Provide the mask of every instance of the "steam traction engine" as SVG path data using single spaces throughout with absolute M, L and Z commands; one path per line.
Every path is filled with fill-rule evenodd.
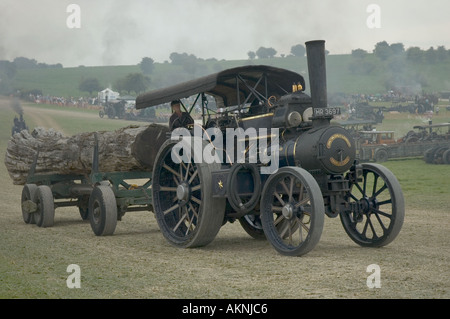
M 239 220 L 243 228 L 254 238 L 267 238 L 278 252 L 285 255 L 300 256 L 312 250 L 319 241 L 323 228 L 324 216 L 339 217 L 348 236 L 359 245 L 378 247 L 389 243 L 399 234 L 404 218 L 404 199 L 399 183 L 393 174 L 383 166 L 375 164 L 359 164 L 356 159 L 355 142 L 344 128 L 329 123 L 339 109 L 327 107 L 327 99 L 324 40 L 306 42 L 311 97 L 305 94 L 304 78 L 295 72 L 267 66 L 250 66 L 234 68 L 168 88 L 145 93 L 136 99 L 137 108 L 143 108 L 198 94 L 195 102 L 185 110 L 190 112 L 198 101 L 202 104 L 203 122 L 190 127 L 191 136 L 176 139 L 170 138 L 162 145 L 153 168 L 152 195 L 154 212 L 162 233 L 170 243 L 182 247 L 197 247 L 206 245 L 212 241 L 224 223 Z M 275 148 L 262 148 L 252 142 L 253 137 L 243 136 L 245 161 L 225 160 L 234 156 L 225 147 L 227 138 L 226 129 L 244 129 L 253 128 L 268 128 L 268 135 L 255 137 L 259 140 L 273 136 L 274 129 L 278 129 L 279 141 Z M 260 173 L 269 164 L 260 160 L 250 162 L 250 149 L 256 145 L 258 156 L 278 151 L 277 169 L 270 174 Z M 207 162 L 197 159 L 200 154 L 211 145 L 217 160 Z M 214 96 L 216 101 L 215 111 L 209 106 L 205 94 Z M 192 151 L 172 152 L 173 148 L 181 146 Z M 212 137 L 210 127 L 223 133 Z M 202 136 L 194 135 L 195 130 L 203 132 Z M 202 145 L 200 149 L 195 149 L 194 145 Z M 173 160 L 178 156 L 184 160 Z M 234 138 L 237 144 L 240 137 Z

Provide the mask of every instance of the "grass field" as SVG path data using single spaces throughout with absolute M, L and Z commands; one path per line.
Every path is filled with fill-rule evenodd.
M 213 243 L 201 249 L 181 249 L 171 246 L 163 237 L 151 212 L 128 212 L 118 224 L 113 237 L 95 237 L 88 222 L 82 221 L 76 208 L 61 208 L 56 210 L 55 225 L 50 228 L 41 228 L 23 223 L 21 214 L 20 199 L 22 186 L 13 186 L 4 165 L 0 165 L 0 299 L 29 298 L 93 298 L 184 298 L 291 299 L 324 298 L 433 298 L 446 299 L 450 297 L 450 256 L 448 231 L 450 227 L 450 166 L 429 165 L 420 159 L 390 161 L 384 163 L 397 177 L 402 187 L 406 203 L 405 222 L 398 238 L 387 247 L 376 249 L 362 248 L 353 243 L 345 233 L 339 219 L 326 218 L 324 231 L 319 243 L 313 251 L 300 258 L 280 256 L 266 241 L 258 241 L 249 237 L 237 223 L 224 225 Z M 110 130 L 136 123 L 116 120 L 100 119 L 95 111 L 85 111 L 69 108 L 42 107 L 24 104 L 25 118 L 31 130 L 36 125 L 58 125 L 67 136 L 81 131 Z M 14 113 L 3 98 L 0 104 L 0 155 L 3 159 L 10 135 Z M 379 264 L 381 271 L 381 288 L 369 289 L 366 284 L 369 264 Z M 69 274 L 66 268 L 72 264 L 79 264 L 81 275 L 81 288 L 69 289 L 66 284 Z M 400 123 L 415 124 L 419 119 L 386 114 L 384 127 L 398 127 Z M 449 113 L 442 112 L 435 121 L 450 121 Z

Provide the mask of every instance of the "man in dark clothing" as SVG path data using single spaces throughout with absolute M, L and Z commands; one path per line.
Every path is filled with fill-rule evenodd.
M 173 114 L 171 116 L 169 122 L 169 130 L 173 130 L 180 127 L 186 127 L 190 124 L 194 124 L 194 121 L 190 115 L 186 112 L 182 112 L 181 109 L 180 101 L 176 100 L 171 102 L 171 106 Z

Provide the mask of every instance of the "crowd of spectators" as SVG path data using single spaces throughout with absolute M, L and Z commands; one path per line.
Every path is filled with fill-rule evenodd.
M 98 108 L 99 106 L 98 99 L 89 97 L 81 97 L 77 98 L 73 97 L 68 97 L 70 98 L 55 96 L 34 94 L 30 94 L 27 96 L 27 100 L 38 104 L 47 104 L 63 106 L 67 106 L 83 108 L 87 109 L 94 108 Z

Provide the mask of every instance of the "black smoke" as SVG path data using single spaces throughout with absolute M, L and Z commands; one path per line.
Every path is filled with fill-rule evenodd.
M 20 99 L 15 98 L 11 101 L 10 105 L 13 110 L 19 115 L 22 116 L 24 115 L 24 111 L 19 100 Z

